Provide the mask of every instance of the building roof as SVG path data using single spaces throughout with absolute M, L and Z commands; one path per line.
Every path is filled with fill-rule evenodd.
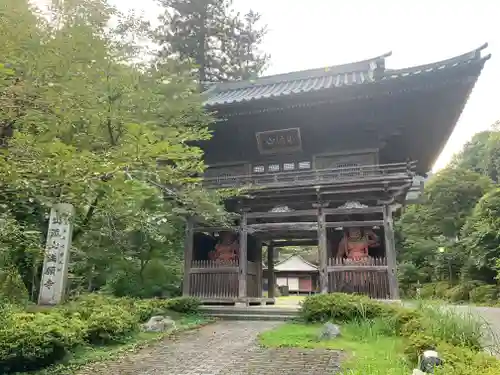
M 283 261 L 277 263 L 274 268 L 275 272 L 298 272 L 296 271 L 305 272 L 314 272 L 318 270 L 317 266 L 305 260 L 302 256 L 298 255 L 293 255 Z
M 373 58 L 358 62 L 347 64 L 263 77 L 253 80 L 221 83 L 215 84 L 205 92 L 206 98 L 205 107 L 217 107 L 240 103 L 250 102 L 264 99 L 289 97 L 314 92 L 333 90 L 340 87 L 371 84 L 376 82 L 399 79 L 417 75 L 426 75 L 444 69 L 452 69 L 476 61 L 489 59 L 490 55 L 482 57 L 480 52 L 488 46 L 485 44 L 480 47 L 469 52 L 449 59 L 429 64 L 402 69 L 385 69 L 385 58 L 389 57 L 391 53 L 384 54 Z

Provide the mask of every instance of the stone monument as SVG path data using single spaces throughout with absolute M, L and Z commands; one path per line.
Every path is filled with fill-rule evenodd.
M 43 268 L 40 285 L 40 289 L 38 301 L 38 305 L 56 305 L 63 302 L 65 294 L 66 284 L 68 276 L 69 254 L 72 237 L 73 220 L 75 213 L 74 207 L 70 204 L 62 203 L 58 203 L 51 208 Z

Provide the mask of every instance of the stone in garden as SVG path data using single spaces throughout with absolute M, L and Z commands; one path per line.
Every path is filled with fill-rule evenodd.
M 340 329 L 340 327 L 334 324 L 328 322 L 323 325 L 319 334 L 319 340 L 329 340 L 333 339 L 337 337 L 341 334 Z
M 166 316 L 154 316 L 150 318 L 148 322 L 143 325 L 142 327 L 145 332 L 164 332 L 175 328 L 175 323 L 170 317 Z
M 425 350 L 420 360 L 420 367 L 419 365 L 420 370 L 424 373 L 430 373 L 430 374 L 434 373 L 434 369 L 439 366 L 440 366 L 444 363 L 443 362 L 439 355 L 436 351 L 432 350 Z

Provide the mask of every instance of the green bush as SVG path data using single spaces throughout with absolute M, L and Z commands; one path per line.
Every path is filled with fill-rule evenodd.
M 318 322 L 330 320 L 348 322 L 356 319 L 372 319 L 377 317 L 394 315 L 398 311 L 396 306 L 372 300 L 368 297 L 351 294 L 334 293 L 330 294 L 323 294 L 307 297 L 303 302 L 300 311 L 301 316 L 305 321 L 312 322 Z
M 178 297 L 167 300 L 167 306 L 170 310 L 181 313 L 188 314 L 195 314 L 199 312 L 201 304 L 201 302 L 198 298 L 190 297 Z
M 431 349 L 437 350 L 444 362 L 444 365 L 437 374 L 470 375 L 475 375 L 480 374 L 493 375 L 500 374 L 500 362 L 495 357 L 488 355 L 477 349 L 472 349 L 458 345 L 454 345 L 441 341 L 437 338 L 423 334 L 415 334 L 409 337 L 405 349 L 405 353 L 409 361 L 415 365 L 418 363 L 419 357 L 423 351 Z
M 420 298 L 425 299 L 431 299 L 435 297 L 436 295 L 436 284 L 434 283 L 430 283 L 422 286 L 420 290 Z
M 449 291 L 452 287 L 449 282 L 445 281 L 442 281 L 435 284 L 435 291 L 434 296 L 439 299 L 446 299 Z
M 467 282 L 461 283 L 455 286 L 448 290 L 446 294 L 447 299 L 453 302 L 465 302 L 469 301 L 470 297 L 470 292 L 475 288 L 483 284 L 482 282 L 476 281 L 469 281 Z
M 137 331 L 139 327 L 138 323 L 139 319 L 126 308 L 121 306 L 104 305 L 91 313 L 86 320 L 87 327 L 85 337 L 86 341 L 92 344 L 107 344 L 121 341 L 133 333 Z
M 19 273 L 16 269 L 7 269 L 1 270 L 0 268 L 0 303 L 5 303 L 21 305 L 26 305 L 29 299 L 29 295 L 27 290 Z
M 2 324 L 0 328 L 0 373 L 6 373 L 39 369 L 51 364 L 63 358 L 76 345 L 82 344 L 86 329 L 86 323 L 76 317 L 69 318 L 57 311 L 52 311 L 45 313 L 35 313 L 13 312 L 2 318 Z
M 476 303 L 492 303 L 496 301 L 498 296 L 498 287 L 495 285 L 482 285 L 474 288 L 469 292 L 470 297 L 470 301 Z
M 144 308 L 136 308 L 134 300 L 125 298 L 117 298 L 99 294 L 89 294 L 80 296 L 61 308 L 68 317 L 76 315 L 86 322 L 86 328 L 85 339 L 88 343 L 95 344 L 106 344 L 115 342 L 119 342 L 134 332 L 138 330 L 139 326 L 138 324 L 141 319 L 141 314 L 147 315 Z
M 481 343 L 487 330 L 487 323 L 480 319 L 473 313 L 465 313 L 452 308 L 447 308 L 440 305 L 423 304 L 418 308 L 422 315 L 422 318 L 419 323 L 420 327 L 416 326 L 412 331 L 407 330 L 410 334 L 415 333 L 421 333 L 435 338 L 439 341 L 448 343 L 454 345 L 467 347 L 478 351 L 481 347 Z

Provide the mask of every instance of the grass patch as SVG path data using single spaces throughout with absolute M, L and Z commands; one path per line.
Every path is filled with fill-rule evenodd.
M 139 332 L 131 336 L 126 338 L 123 342 L 112 345 L 92 346 L 82 346 L 75 349 L 70 356 L 62 363 L 37 371 L 30 373 L 33 375 L 68 375 L 73 374 L 84 367 L 95 363 L 113 360 L 118 360 L 123 355 L 139 350 L 163 339 L 188 330 L 197 328 L 210 323 L 214 320 L 205 316 L 191 315 L 183 316 L 178 313 L 172 312 L 168 315 L 176 321 L 176 329 L 169 331 L 160 333 L 146 332 Z M 28 373 L 20 373 L 16 375 L 24 375 Z
M 321 328 L 320 324 L 289 323 L 278 327 L 274 330 L 262 333 L 259 337 L 261 346 L 272 348 L 283 347 L 289 347 L 313 349 L 318 348 L 343 351 L 346 355 L 343 365 L 345 375 L 376 375 L 380 374 L 399 375 L 407 375 L 411 373 L 410 367 L 405 360 L 404 353 L 404 339 L 390 335 L 392 327 L 379 318 L 374 320 L 358 321 L 347 322 L 341 326 L 341 336 L 332 340 L 318 341 L 318 335 Z

